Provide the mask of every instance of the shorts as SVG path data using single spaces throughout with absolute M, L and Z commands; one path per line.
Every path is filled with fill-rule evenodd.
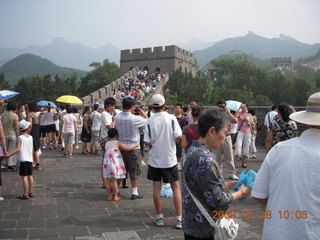
M 136 150 L 128 151 L 122 151 L 121 149 L 121 153 L 123 158 L 127 173 L 129 174 L 130 178 L 130 180 L 138 180 L 140 175 L 141 175 L 140 160 L 140 149 L 134 149 Z
M 73 132 L 69 132 L 71 133 L 64 133 L 64 140 L 65 144 L 74 144 L 75 142 L 75 133 Z
M 45 138 L 46 136 L 46 126 L 42 125 L 40 125 L 40 136 L 41 138 Z
M 163 183 L 170 183 L 175 182 L 179 180 L 178 170 L 176 165 L 170 168 L 156 168 L 149 165 L 148 166 L 148 171 L 147 178 L 155 182 L 159 182 L 159 181 L 163 180 Z
M 19 173 L 20 176 L 32 176 L 32 162 L 20 162 Z
M 182 148 L 180 143 L 176 143 L 176 157 L 178 158 L 182 158 Z
M 55 124 L 50 124 L 52 125 L 46 125 L 46 133 L 56 132 L 56 128 Z

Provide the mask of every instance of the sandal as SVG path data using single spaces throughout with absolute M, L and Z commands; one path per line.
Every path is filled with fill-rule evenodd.
M 18 196 L 17 199 L 24 200 L 28 200 L 29 199 L 29 195 L 21 195 L 23 196 Z
M 29 193 L 29 197 L 32 198 L 34 197 L 34 193 Z
M 244 161 L 242 164 L 242 168 L 247 168 L 247 165 Z
M 118 197 L 114 197 L 113 200 L 114 201 L 120 201 L 122 199 L 119 195 Z

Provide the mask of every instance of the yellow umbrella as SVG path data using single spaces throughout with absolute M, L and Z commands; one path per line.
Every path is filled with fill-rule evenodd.
M 82 100 L 75 96 L 69 95 L 63 95 L 56 99 L 57 103 L 58 102 L 73 104 L 83 104 Z

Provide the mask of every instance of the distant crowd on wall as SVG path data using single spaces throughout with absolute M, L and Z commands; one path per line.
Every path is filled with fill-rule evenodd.
M 163 78 L 164 74 L 160 71 L 152 73 L 149 73 L 147 69 L 140 69 L 137 73 L 137 74 L 134 78 L 130 78 L 126 77 L 124 81 L 124 85 L 120 85 L 116 88 L 113 91 L 113 96 L 116 100 L 118 105 L 121 105 L 122 100 L 126 97 L 129 96 L 134 97 L 137 101 L 138 105 L 144 102 L 146 96 L 149 94 L 154 92 L 157 86 Z

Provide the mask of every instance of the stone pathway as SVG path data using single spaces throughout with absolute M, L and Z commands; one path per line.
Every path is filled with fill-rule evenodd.
M 141 200 L 130 200 L 131 188 L 119 190 L 123 200 L 118 202 L 106 202 L 106 191 L 101 188 L 100 167 L 101 158 L 97 156 L 85 155 L 76 152 L 73 159 L 64 158 L 59 150 L 54 151 L 44 150 L 41 157 L 43 170 L 34 171 L 35 187 L 34 186 L 35 197 L 28 200 L 17 200 L 17 196 L 22 194 L 22 184 L 21 179 L 16 172 L 2 172 L 3 185 L 2 196 L 6 199 L 0 203 L 0 239 L 69 239 L 84 240 L 89 239 L 96 240 L 105 239 L 109 240 L 118 239 L 142 240 L 165 239 L 183 239 L 183 231 L 175 229 L 175 214 L 172 199 L 163 198 L 163 204 L 165 226 L 160 228 L 154 225 L 153 220 L 155 214 L 152 197 L 152 182 L 146 179 L 146 173 L 147 167 L 143 167 L 143 174 L 139 192 L 145 196 Z M 240 223 L 241 228 L 238 239 L 261 239 L 263 220 L 257 218 L 247 219 L 241 218 L 241 211 L 252 210 L 256 218 L 261 210 L 260 205 L 250 198 L 246 203 L 234 203 L 230 210 L 237 210 L 240 217 L 236 220 Z M 258 171 L 264 156 L 261 150 L 256 160 L 250 160 L 248 167 Z M 240 173 L 241 168 L 237 168 Z

